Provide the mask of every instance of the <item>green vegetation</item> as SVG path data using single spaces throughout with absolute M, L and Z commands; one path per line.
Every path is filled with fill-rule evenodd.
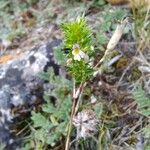
M 47 73 L 43 73 L 40 75 L 42 79 L 49 82 L 51 86 L 51 88 L 46 90 L 44 96 L 45 103 L 41 107 L 41 111 L 39 112 L 34 112 L 33 110 L 31 120 L 33 121 L 33 125 L 31 128 L 32 132 L 30 140 L 29 140 L 31 144 L 30 147 L 35 148 L 35 146 L 38 150 L 42 150 L 45 149 L 49 146 L 47 145 L 54 146 L 59 143 L 63 140 L 67 133 L 67 125 L 69 121 L 69 115 L 71 108 L 71 97 L 70 92 L 72 88 L 72 82 L 62 77 L 56 76 L 55 76 L 52 67 Z
M 61 45 L 54 49 L 54 57 L 57 63 L 62 67 L 66 69 L 65 76 L 56 76 L 52 68 L 45 72 L 40 74 L 40 78 L 49 83 L 49 87 L 44 92 L 44 102 L 38 106 L 31 112 L 30 132 L 23 144 L 23 150 L 35 149 L 39 150 L 56 149 L 62 149 L 101 150 L 135 149 L 140 142 L 138 138 L 140 132 L 145 139 L 144 144 L 146 150 L 148 150 L 150 145 L 149 137 L 150 133 L 149 123 L 150 109 L 149 86 L 146 82 L 150 83 L 149 70 L 150 51 L 149 47 L 150 41 L 149 19 L 150 17 L 148 12 L 141 10 L 137 10 L 133 8 L 132 12 L 125 8 L 114 8 L 108 4 L 103 0 L 95 0 L 91 2 L 85 1 L 86 2 L 76 1 L 72 4 L 65 1 L 59 5 L 53 1 L 53 3 L 49 2 L 44 7 L 40 13 L 34 10 L 31 14 L 32 17 L 27 19 L 31 24 L 32 28 L 36 27 L 32 23 L 34 17 L 36 24 L 55 24 L 60 30 L 63 35 L 63 41 Z M 28 12 L 35 5 L 37 7 L 40 1 L 34 0 L 28 0 L 24 2 L 18 2 L 15 7 L 11 7 L 11 1 L 0 1 L 0 10 L 3 10 L 5 14 L 0 14 L 3 18 L 1 19 L 5 22 L 6 28 L 10 31 L 6 38 L 12 41 L 18 37 L 26 35 L 25 29 L 28 29 L 24 23 L 17 22 L 15 28 L 12 28 L 9 23 L 13 21 L 12 16 L 19 12 Z M 112 49 L 108 49 L 109 43 L 116 45 Z M 52 30 L 51 34 L 54 32 L 54 39 L 57 33 Z M 122 22 L 127 20 L 125 26 Z M 114 41 L 112 42 L 112 37 L 116 37 Z M 137 82 L 140 87 L 137 88 Z M 65 52 L 61 49 L 68 50 Z M 74 12 L 78 12 L 77 16 Z M 6 19 L 5 15 L 9 17 Z
M 42 110 L 45 116 L 45 118 L 41 113 L 37 113 L 33 112 L 32 117 L 32 119 L 34 123 L 34 127 L 38 128 L 41 128 L 41 132 L 40 130 L 35 131 L 34 135 L 36 140 L 41 142 L 42 140 L 42 146 L 46 148 L 46 144 L 50 144 L 52 146 L 56 144 L 62 137 L 66 135 L 66 130 L 67 124 L 69 120 L 69 114 L 71 106 L 71 98 L 70 94 L 71 82 L 63 78 L 57 77 L 53 77 L 52 70 L 50 71 L 51 75 L 49 79 L 50 85 L 51 83 L 54 87 L 55 88 L 45 94 L 45 98 L 46 104 L 42 106 Z M 53 102 L 56 104 L 52 104 L 52 99 L 56 99 L 56 102 Z M 41 133 L 41 135 L 38 134 Z
M 0 30 L 1 34 L 1 38 L 4 38 L 9 40 L 12 41 L 17 38 L 21 37 L 26 34 L 25 24 L 23 22 L 23 13 L 25 16 L 25 14 L 29 8 L 30 7 L 37 2 L 39 1 L 35 0 L 29 0 L 22 2 L 18 0 L 11 0 L 13 1 L 7 0 L 1 0 L 0 3 L 0 21 L 2 26 L 5 26 Z M 5 28 L 5 32 L 3 31 Z

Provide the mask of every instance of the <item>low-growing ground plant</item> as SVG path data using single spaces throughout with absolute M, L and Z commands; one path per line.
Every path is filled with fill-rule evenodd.
M 145 9 L 136 7 L 131 10 L 124 8 L 113 7 L 106 4 L 106 0 L 96 0 L 90 1 L 73 0 L 63 1 L 55 8 L 60 1 L 24 0 L 0 0 L 0 20 L 4 29 L 2 27 L 1 38 L 12 41 L 27 34 L 28 28 L 32 27 L 35 23 L 42 26 L 51 23 L 56 25 L 60 25 L 64 38 L 62 45 L 54 50 L 54 55 L 56 62 L 66 70 L 66 76 L 56 76 L 52 68 L 39 76 L 49 84 L 45 89 L 43 99 L 45 101 L 32 111 L 31 116 L 31 121 L 28 125 L 31 132 L 25 143 L 27 143 L 21 150 L 28 150 L 32 149 L 41 150 L 52 149 L 79 150 L 106 150 L 129 149 L 135 150 L 141 146 L 148 150 L 150 149 L 150 126 L 149 122 L 150 110 L 149 106 L 150 100 L 148 93 L 150 94 L 149 84 L 150 80 L 149 74 L 150 66 L 149 46 L 150 44 L 150 19 L 149 10 L 145 11 Z M 144 138 L 144 142 L 138 138 L 139 134 Z M 139 88 L 136 88 L 136 82 L 140 83 Z M 0 144 L 0 149 L 4 149 L 5 146 Z M 92 18 L 98 19 L 98 25 Z M 131 53 L 128 50 L 132 44 Z M 89 16 L 91 14 L 91 19 Z
M 118 86 L 107 83 L 103 79 L 106 73 L 113 73 L 113 65 L 121 56 L 116 55 L 115 49 L 124 33 L 129 33 L 128 20 L 126 17 L 127 13 L 120 10 L 119 11 L 109 16 L 104 13 L 104 17 L 106 21 L 101 27 L 101 32 L 112 32 L 112 36 L 103 39 L 106 35 L 95 36 L 100 37 L 105 41 L 99 41 L 98 43 L 103 45 L 104 51 L 101 51 L 101 58 L 95 60 L 97 50 L 95 50 L 95 38 L 90 27 L 88 26 L 85 16 L 78 17 L 73 21 L 62 23 L 61 28 L 64 35 L 64 40 L 61 48 L 54 49 L 54 55 L 57 63 L 66 68 L 66 76 L 56 76 L 51 68 L 40 76 L 50 84 L 44 94 L 44 103 L 36 110 L 32 112 L 31 120 L 32 120 L 30 140 L 30 145 L 28 142 L 29 147 L 40 150 L 49 149 L 63 149 L 67 150 L 72 149 L 79 150 L 77 149 L 86 150 L 84 149 L 93 150 L 102 150 L 119 149 L 123 148 L 127 149 L 135 149 L 139 143 L 138 138 L 139 132 L 142 132 L 141 128 L 148 129 L 149 121 L 149 99 L 141 88 L 131 94 L 130 94 L 124 90 L 119 90 Z M 114 17 L 116 20 L 121 19 L 113 26 L 111 21 Z M 136 33 L 139 28 L 135 28 L 135 37 L 140 35 Z M 124 72 L 119 82 L 121 83 L 125 74 Z
M 12 41 L 15 39 L 19 38 L 23 36 L 27 33 L 26 31 L 25 22 L 27 22 L 27 20 L 25 20 L 24 19 L 25 16 L 28 17 L 27 14 L 28 16 L 27 12 L 30 7 L 39 1 L 40 0 L 29 0 L 25 1 L 13 0 L 12 1 L 6 0 L 1 0 L 0 3 L 0 22 L 2 27 L 0 31 L 1 33 L 0 39 L 1 38 L 3 38 Z M 32 21 L 30 20 L 28 20 L 28 21 Z

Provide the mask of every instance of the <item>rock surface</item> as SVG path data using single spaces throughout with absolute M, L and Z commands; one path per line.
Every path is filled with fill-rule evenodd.
M 46 70 L 50 66 L 54 67 L 54 70 L 57 75 L 59 72 L 59 66 L 54 62 L 53 53 L 53 48 L 57 46 L 61 43 L 61 40 L 55 40 L 39 47 L 36 47 L 31 50 L 25 52 L 15 59 L 11 60 L 8 62 L 4 64 L 0 64 L 0 143 L 4 141 L 7 146 L 8 144 L 8 149 L 14 150 L 13 146 L 15 142 L 11 134 L 9 129 L 9 125 L 12 124 L 14 116 L 11 112 L 12 108 L 17 107 L 19 107 L 25 105 L 32 106 L 38 99 L 42 100 L 43 92 L 42 88 L 43 90 L 44 81 L 42 81 L 39 77 L 39 73 Z

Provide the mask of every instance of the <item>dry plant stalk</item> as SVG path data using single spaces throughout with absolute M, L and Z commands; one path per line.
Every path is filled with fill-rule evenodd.
M 126 19 L 125 19 L 122 21 L 121 22 L 119 25 L 117 25 L 116 29 L 109 42 L 107 46 L 106 54 L 108 51 L 109 51 L 114 49 L 118 43 L 121 38 L 124 31 L 124 29 L 128 21 L 127 17 Z
M 70 136 L 73 123 L 73 119 L 76 114 L 78 110 L 80 98 L 81 95 L 84 87 L 86 86 L 86 81 L 85 83 L 81 83 L 79 87 L 76 89 L 75 84 L 75 80 L 74 80 L 73 95 L 72 102 L 73 102 L 71 110 L 71 115 L 69 124 L 68 129 L 67 138 L 65 146 L 65 150 L 69 150 L 70 146 Z
M 139 8 L 140 9 L 142 7 L 149 9 L 150 9 L 150 0 L 127 0 L 131 3 L 129 3 L 131 8 Z
M 114 50 L 114 49 L 118 43 L 122 36 L 126 25 L 128 22 L 128 18 L 125 19 L 120 22 L 121 23 L 117 25 L 116 29 L 109 42 L 107 46 L 107 48 L 103 56 L 99 62 L 98 62 L 94 68 L 98 67 L 106 58 L 108 56 L 110 52 L 110 51 Z

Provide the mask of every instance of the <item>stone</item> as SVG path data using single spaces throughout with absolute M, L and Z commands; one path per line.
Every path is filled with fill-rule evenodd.
M 11 139 L 12 135 L 9 129 L 10 123 L 11 125 L 15 117 L 11 112 L 13 107 L 20 107 L 24 105 L 28 105 L 28 107 L 32 106 L 38 99 L 42 100 L 43 96 L 44 81 L 39 78 L 39 73 L 45 71 L 50 67 L 54 67 L 54 71 L 58 76 L 59 72 L 59 65 L 56 64 L 53 57 L 53 48 L 60 45 L 61 41 L 62 40 L 55 40 L 53 41 L 48 43 L 32 49 L 23 53 L 18 57 L 8 61 L 7 63 L 1 64 L 0 65 L 0 143 L 5 141 L 5 144 L 8 145 L 8 149 L 14 145 L 15 141 L 14 139 Z

